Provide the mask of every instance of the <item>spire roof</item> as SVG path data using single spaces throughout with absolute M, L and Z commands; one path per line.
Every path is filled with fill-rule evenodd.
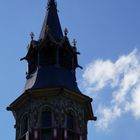
M 56 1 L 54 0 L 49 0 L 48 3 L 47 11 L 43 25 L 40 35 L 40 37 L 38 41 L 34 40 L 34 35 L 35 34 L 31 33 L 31 41 L 29 47 L 29 49 L 26 56 L 22 59 L 20 60 L 26 59 L 28 63 L 28 71 L 26 77 L 27 79 L 25 87 L 25 90 L 32 89 L 52 88 L 53 87 L 63 87 L 69 89 L 78 93 L 81 93 L 77 85 L 76 77 L 75 72 L 76 74 L 76 68 L 79 67 L 77 55 L 78 53 L 76 47 L 76 41 L 74 41 L 74 46 L 71 45 L 67 37 L 68 30 L 66 29 L 65 28 L 64 37 L 61 28 L 57 11 Z
M 57 8 L 56 1 L 54 0 L 48 0 L 48 3 L 47 10 L 43 25 L 40 35 L 40 39 L 44 39 L 46 35 L 47 32 L 49 32 L 53 38 L 57 41 L 58 41 L 63 37 L 63 33 L 61 27 L 59 19 L 57 12 Z

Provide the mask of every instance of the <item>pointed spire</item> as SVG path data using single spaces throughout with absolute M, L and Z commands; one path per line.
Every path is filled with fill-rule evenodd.
M 50 33 L 53 38 L 57 41 L 61 39 L 63 37 L 63 33 L 61 27 L 59 19 L 57 12 L 57 8 L 56 1 L 54 0 L 48 0 L 47 12 L 45 18 L 42 29 L 40 35 L 40 39 L 44 39 L 48 31 Z

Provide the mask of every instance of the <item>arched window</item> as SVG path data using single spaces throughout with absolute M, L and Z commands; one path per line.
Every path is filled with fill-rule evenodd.
M 70 50 L 69 51 L 69 47 L 68 49 L 66 45 L 65 47 L 60 47 L 59 50 L 59 64 L 64 67 L 71 70 L 72 68 L 72 54 Z
M 42 122 L 41 120 L 42 127 L 49 128 L 52 126 L 52 115 L 51 111 L 47 111 L 49 110 L 42 112 Z
M 67 122 L 66 121 L 67 125 L 67 139 L 70 140 L 76 140 L 76 134 L 75 129 L 76 131 L 75 121 L 74 117 L 72 113 L 68 113 L 67 116 L 67 120 L 66 118 Z
M 42 65 L 51 65 L 56 64 L 56 58 L 57 60 L 56 51 L 56 46 L 50 45 L 52 44 L 47 44 L 47 46 L 45 46 L 40 50 L 39 57 L 39 64 Z
M 75 129 L 74 128 L 74 119 L 73 115 L 69 113 L 67 116 L 67 128 L 71 130 Z
M 51 140 L 53 135 L 52 124 L 52 112 L 50 110 L 46 110 L 42 112 L 41 123 L 42 131 L 41 136 L 41 140 Z

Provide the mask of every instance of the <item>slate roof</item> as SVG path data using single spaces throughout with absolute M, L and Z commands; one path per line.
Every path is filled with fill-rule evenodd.
M 51 35 L 56 42 L 62 42 L 62 40 L 65 40 L 66 36 L 63 36 L 59 19 L 57 12 L 56 4 L 55 0 L 49 0 L 48 4 L 48 8 L 40 35 L 39 41 L 35 41 L 33 39 L 31 42 L 30 49 L 29 49 L 26 57 L 24 58 L 28 61 L 29 69 L 32 67 L 33 67 L 33 71 L 31 71 L 31 73 L 28 71 L 26 84 L 25 85 L 24 91 L 28 90 L 29 89 L 34 89 L 53 88 L 53 87 L 60 88 L 58 87 L 66 88 L 70 90 L 74 91 L 78 93 L 81 93 L 77 85 L 75 74 L 75 69 L 73 70 L 66 68 L 60 65 L 54 64 L 38 64 L 39 60 L 37 55 L 40 55 L 41 57 L 40 53 L 45 53 L 40 51 L 44 46 L 44 48 L 48 48 L 50 47 L 48 45 L 44 45 L 45 43 L 40 44 L 41 40 L 43 43 L 46 39 L 46 43 L 49 40 L 51 43 L 55 45 L 55 43 L 48 38 L 48 35 Z M 47 55 L 49 55 L 51 54 L 46 54 L 46 55 L 43 55 L 43 59 L 46 60 Z M 67 44 L 66 47 L 70 48 L 69 43 L 65 43 Z M 66 61 L 67 61 L 65 57 L 63 57 L 65 62 Z M 50 56 L 52 60 L 54 56 Z M 49 53 L 49 49 L 47 50 Z M 66 40 L 67 42 L 69 41 L 67 40 Z M 60 54 L 63 55 L 65 54 Z M 47 29 L 47 33 L 46 31 Z M 29 52 L 30 50 L 30 54 Z
M 57 13 L 57 9 L 55 0 L 49 0 L 48 5 L 47 11 L 43 25 L 40 35 L 40 39 L 41 39 L 45 38 L 46 32 L 46 30 L 49 30 L 49 32 L 56 41 L 61 39 L 63 38 L 63 34 L 60 23 L 59 18 Z
M 78 93 L 80 93 L 80 91 L 77 85 L 76 78 L 75 79 L 75 74 L 66 69 L 61 67 L 51 66 L 43 66 L 39 68 L 38 68 L 36 72 L 30 75 L 27 79 L 25 87 L 25 90 L 32 89 L 38 89 L 58 87 L 63 87 Z

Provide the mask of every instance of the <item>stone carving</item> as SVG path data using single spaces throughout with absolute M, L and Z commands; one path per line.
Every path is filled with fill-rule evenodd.
M 61 126 L 62 128 L 66 128 L 66 115 L 70 113 L 71 112 L 75 119 L 76 124 L 75 122 L 76 131 L 79 133 L 85 133 L 86 135 L 87 129 L 86 127 L 87 123 L 84 118 L 84 114 L 83 105 L 77 102 L 72 99 L 59 95 L 55 96 L 47 97 L 41 97 L 36 99 L 32 99 L 24 105 L 24 107 L 20 109 L 15 113 L 17 113 L 16 124 L 17 134 L 17 138 L 21 137 L 22 118 L 25 113 L 29 114 L 28 115 L 29 123 L 29 130 L 30 132 L 32 128 L 37 128 L 41 126 L 41 115 L 42 111 L 46 109 L 50 109 L 51 110 L 53 115 L 52 117 L 53 123 L 52 121 L 53 127 L 59 128 Z

